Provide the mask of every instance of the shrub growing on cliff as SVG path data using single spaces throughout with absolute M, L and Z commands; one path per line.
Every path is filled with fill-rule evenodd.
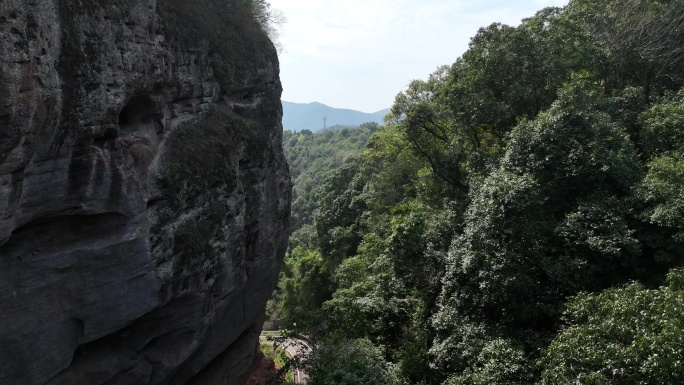
M 281 11 L 272 8 L 270 3 L 264 0 L 241 0 L 245 7 L 250 10 L 254 19 L 269 36 L 274 42 L 277 40 L 278 34 L 278 27 L 285 22 L 285 18 Z
M 195 1 L 177 0 L 160 0 L 157 5 L 168 35 L 178 40 L 182 47 L 186 49 L 207 48 L 209 55 L 209 59 L 215 75 L 223 93 L 230 93 L 240 88 L 236 79 L 249 78 L 248 74 L 255 68 L 264 68 L 259 63 L 264 63 L 264 67 L 275 61 L 267 57 L 270 51 L 257 48 L 272 44 L 269 37 L 275 30 L 273 23 L 276 19 L 267 2 L 263 0 L 199 0 Z

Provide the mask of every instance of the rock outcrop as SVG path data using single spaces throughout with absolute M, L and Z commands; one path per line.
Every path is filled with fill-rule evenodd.
M 233 0 L 0 0 L 0 384 L 204 384 L 240 384 L 249 368 L 258 338 L 261 314 L 275 283 L 286 246 L 291 186 L 281 146 L 279 62 L 272 44 L 244 7 L 248 2 Z

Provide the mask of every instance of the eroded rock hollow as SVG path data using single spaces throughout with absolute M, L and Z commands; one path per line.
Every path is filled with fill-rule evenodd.
M 109 0 L 0 0 L 0 384 L 240 384 L 252 359 L 265 303 L 274 288 L 287 241 L 291 183 L 281 146 L 281 88 L 276 50 L 243 1 Z

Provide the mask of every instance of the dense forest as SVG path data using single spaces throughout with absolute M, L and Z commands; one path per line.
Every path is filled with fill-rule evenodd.
M 684 384 L 684 220 L 684 0 L 573 0 L 565 8 L 545 8 L 516 27 L 494 23 L 477 31 L 468 49 L 453 65 L 441 67 L 425 80 L 415 80 L 397 97 L 384 126 L 368 124 L 356 129 L 286 132 L 283 140 L 294 180 L 294 231 L 279 284 L 268 311 L 284 320 L 288 328 L 311 337 L 320 346 L 306 364 L 311 384 Z

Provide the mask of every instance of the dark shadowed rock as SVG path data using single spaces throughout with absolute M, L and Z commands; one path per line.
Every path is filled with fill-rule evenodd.
M 189 1 L 199 13 L 220 14 L 220 28 L 204 39 L 198 16 L 180 20 L 182 4 L 172 0 L 0 0 L 0 305 L 0 384 L 208 384 L 241 384 L 254 354 L 263 307 L 275 285 L 287 241 L 291 184 L 281 147 L 281 91 L 276 53 L 269 39 L 235 2 Z M 207 8 L 220 3 L 225 13 Z

